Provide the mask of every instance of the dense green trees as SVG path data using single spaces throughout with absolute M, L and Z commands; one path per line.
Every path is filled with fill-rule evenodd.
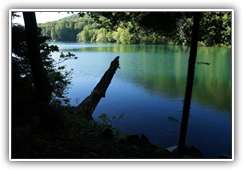
M 148 16 L 147 13 L 139 13 L 135 12 L 131 13 L 116 13 L 117 17 L 111 22 L 116 25 L 111 29 L 110 21 L 104 16 L 111 14 L 111 12 L 105 12 L 100 19 L 99 12 L 94 13 L 89 13 L 80 18 L 78 14 L 53 22 L 49 22 L 37 25 L 42 28 L 42 35 L 49 37 L 54 41 L 67 41 L 90 42 L 114 42 L 124 44 L 167 44 L 190 45 L 193 21 L 193 17 L 191 13 L 179 13 L 181 12 L 173 13 L 166 13 L 166 15 L 162 16 L 163 13 L 152 13 Z M 208 46 L 231 46 L 231 12 L 203 12 L 200 24 L 199 45 Z M 147 24 L 155 27 L 155 32 L 151 32 L 151 30 L 140 27 Z M 165 18 L 171 17 L 170 15 L 180 16 L 174 21 L 169 21 Z M 118 22 L 122 17 L 125 18 L 133 17 L 133 20 Z M 138 17 L 143 18 L 143 22 L 139 23 Z M 159 21 L 159 26 L 157 26 L 152 24 Z M 106 29 L 101 27 L 106 25 Z
M 84 17 L 77 18 L 78 16 L 77 14 L 70 17 L 65 18 L 58 21 L 43 23 L 38 25 L 42 30 L 42 35 L 50 38 L 54 41 L 67 41 L 90 42 L 115 42 L 125 44 L 135 44 L 139 43 L 154 44 L 161 44 L 168 43 L 168 38 L 154 34 L 150 35 L 146 35 L 144 30 L 140 30 L 136 34 L 131 32 L 134 30 L 139 30 L 138 26 L 131 24 L 131 22 L 127 23 L 123 23 L 119 25 L 119 27 L 115 30 L 107 30 L 103 28 L 98 28 L 98 24 L 94 22 L 94 20 L 88 15 L 84 15 Z
M 85 26 L 88 25 L 92 24 L 94 22 L 90 17 L 86 16 L 79 18 L 79 16 L 78 15 L 74 15 L 69 18 L 69 17 L 62 19 L 58 21 L 44 23 L 42 24 L 38 24 L 39 27 L 42 28 L 42 35 L 48 37 L 49 37 L 54 41 L 76 41 L 76 37 L 78 33 L 82 31 Z
M 193 20 L 193 16 L 191 12 L 125 12 L 92 12 L 88 15 L 92 16 L 99 25 L 113 31 L 118 31 L 119 28 L 124 28 L 128 30 L 129 34 L 124 34 L 130 36 L 132 40 L 128 43 L 147 43 L 145 44 L 154 43 L 179 44 L 182 45 L 190 45 L 191 41 L 192 30 Z M 200 45 L 207 46 L 231 46 L 231 12 L 202 12 L 202 18 L 200 22 L 200 26 L 199 39 Z M 102 17 L 108 17 L 107 21 L 104 19 L 100 19 L 98 15 L 102 15 Z M 120 39 L 116 38 L 118 43 L 124 43 Z M 171 18 L 175 18 L 172 21 Z
M 199 40 L 201 43 L 201 45 L 210 46 L 231 46 L 231 12 L 204 12 L 200 23 L 200 33 Z
M 162 44 L 166 43 L 166 37 L 158 35 L 159 34 L 154 33 L 150 35 L 146 35 L 144 31 L 140 30 L 139 34 L 132 33 L 131 29 L 132 31 L 137 26 L 133 26 L 129 21 L 128 24 L 127 28 L 123 23 L 115 30 L 108 30 L 104 28 L 98 28 L 98 24 L 96 23 L 91 24 L 93 25 L 86 25 L 82 31 L 77 35 L 77 41 L 80 42 L 114 42 L 122 44 L 136 44 L 140 43 L 149 44 Z

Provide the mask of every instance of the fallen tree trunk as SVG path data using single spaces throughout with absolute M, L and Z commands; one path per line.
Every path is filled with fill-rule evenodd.
M 78 110 L 88 119 L 92 119 L 92 115 L 101 98 L 106 96 L 105 95 L 106 91 L 118 67 L 119 69 L 119 56 L 117 56 L 111 63 L 109 68 L 105 73 L 99 82 L 93 90 L 90 95 L 85 98 L 77 107 Z

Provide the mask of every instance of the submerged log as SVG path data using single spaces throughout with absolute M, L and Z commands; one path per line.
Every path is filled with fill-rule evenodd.
M 91 119 L 92 119 L 92 115 L 101 98 L 106 96 L 105 95 L 106 91 L 118 67 L 119 69 L 119 56 L 117 56 L 111 63 L 109 68 L 105 73 L 99 82 L 93 90 L 90 95 L 85 98 L 77 107 L 78 110 L 82 112 L 86 118 Z

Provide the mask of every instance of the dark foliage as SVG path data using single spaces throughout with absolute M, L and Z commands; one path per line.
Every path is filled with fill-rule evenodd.
M 23 26 L 13 25 L 12 28 L 12 90 L 12 111 L 13 125 L 18 125 L 22 121 L 26 121 L 26 119 L 30 119 L 30 116 L 34 113 L 31 113 L 31 106 L 34 102 L 35 92 L 35 88 L 29 60 L 28 55 L 28 50 L 26 41 L 25 36 L 25 31 Z M 52 92 L 51 101 L 52 104 L 56 104 L 60 105 L 69 103 L 69 99 L 65 97 L 67 91 L 68 86 L 71 82 L 71 71 L 64 71 L 65 66 L 61 66 L 57 67 L 57 65 L 68 59 L 76 58 L 73 54 L 69 53 L 65 55 L 62 52 L 59 61 L 55 61 L 51 58 L 50 54 L 53 52 L 58 51 L 58 46 L 48 45 L 46 42 L 47 38 L 40 35 L 41 29 L 38 29 L 40 48 L 40 54 L 42 59 L 43 65 L 46 71 L 48 79 L 49 80 Z

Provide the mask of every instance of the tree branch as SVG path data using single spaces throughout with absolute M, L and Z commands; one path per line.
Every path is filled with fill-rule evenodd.
M 92 119 L 92 115 L 101 98 L 106 96 L 105 95 L 106 91 L 118 67 L 119 69 L 119 56 L 117 56 L 111 63 L 109 68 L 105 73 L 99 82 L 93 90 L 90 95 L 85 98 L 86 99 L 82 101 L 82 103 L 77 106 L 78 110 L 82 110 L 81 111 L 88 119 Z

